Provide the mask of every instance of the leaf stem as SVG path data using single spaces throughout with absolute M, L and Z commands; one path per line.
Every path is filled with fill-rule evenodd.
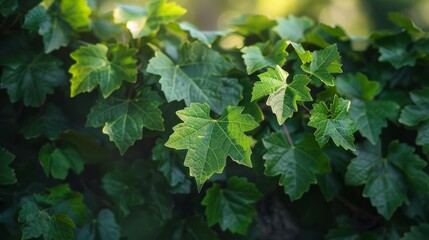
M 299 102 L 299 105 L 305 109 L 309 114 L 311 110 L 306 106 L 305 105 L 303 102 Z
M 293 142 L 291 138 L 290 134 L 286 125 L 286 124 L 285 122 L 282 126 L 286 136 L 289 144 L 290 146 L 294 146 Z

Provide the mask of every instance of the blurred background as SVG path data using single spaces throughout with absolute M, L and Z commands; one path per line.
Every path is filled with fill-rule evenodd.
M 390 27 L 391 23 L 387 19 L 388 12 L 399 12 L 413 19 L 417 26 L 427 31 L 429 30 L 429 0 L 176 0 L 177 3 L 188 10 L 188 12 L 183 19 L 198 26 L 203 30 L 214 30 L 226 27 L 226 22 L 230 19 L 246 13 L 250 13 L 263 14 L 275 18 L 293 14 L 298 16 L 305 15 L 324 23 L 331 25 L 342 25 L 351 36 L 366 36 L 374 30 L 378 30 Z M 103 12 L 111 11 L 117 3 L 130 3 L 138 5 L 146 4 L 147 0 L 95 0 Z

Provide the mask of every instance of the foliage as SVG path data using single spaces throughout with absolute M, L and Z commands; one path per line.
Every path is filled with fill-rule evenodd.
M 376 32 L 363 39 L 352 38 L 341 28 L 318 23 L 307 17 L 290 16 L 275 20 L 259 15 L 246 15 L 230 20 L 227 30 L 203 31 L 179 18 L 187 12 L 175 2 L 156 0 L 144 6 L 118 4 L 112 12 L 102 12 L 94 1 L 77 0 L 0 0 L 1 27 L 0 34 L 0 224 L 2 239 L 189 239 L 269 239 L 273 236 L 289 236 L 301 239 L 424 239 L 429 231 L 429 169 L 429 85 L 426 79 L 429 73 L 429 37 L 404 16 L 395 13 L 388 15 L 395 28 Z M 225 41 L 235 35 L 244 40 L 236 48 L 225 48 Z

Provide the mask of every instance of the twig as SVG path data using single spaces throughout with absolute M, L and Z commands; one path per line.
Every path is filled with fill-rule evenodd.
M 303 102 L 299 102 L 299 105 L 303 107 L 309 114 L 311 110 L 306 106 L 305 105 Z
M 380 220 L 380 216 L 376 216 L 360 208 L 346 199 L 340 196 L 335 197 L 344 205 L 349 209 L 355 214 L 358 216 L 363 219 L 369 219 L 375 221 L 373 222 L 377 222 Z
M 291 138 L 290 134 L 286 125 L 286 124 L 285 122 L 282 126 L 288 141 L 290 146 L 294 146 L 293 142 Z

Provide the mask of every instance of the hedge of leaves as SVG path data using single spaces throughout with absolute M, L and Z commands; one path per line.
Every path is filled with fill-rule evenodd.
M 375 32 L 366 38 L 351 38 L 341 27 L 318 24 L 306 17 L 291 16 L 274 20 L 262 15 L 246 15 L 230 20 L 227 30 L 203 31 L 180 19 L 187 11 L 176 3 L 159 0 L 141 6 L 118 4 L 113 12 L 101 13 L 95 1 L 77 0 L 0 0 L 1 25 L 0 40 L 1 89 L 0 94 L 0 218 L 2 239 L 220 239 L 277 239 L 285 238 L 308 239 L 425 239 L 429 233 L 429 178 L 427 164 L 429 157 L 429 37 L 406 17 L 395 13 L 388 15 L 395 28 Z M 236 44 L 231 48 L 224 47 L 232 42 Z M 291 218 L 288 226 L 281 223 Z

